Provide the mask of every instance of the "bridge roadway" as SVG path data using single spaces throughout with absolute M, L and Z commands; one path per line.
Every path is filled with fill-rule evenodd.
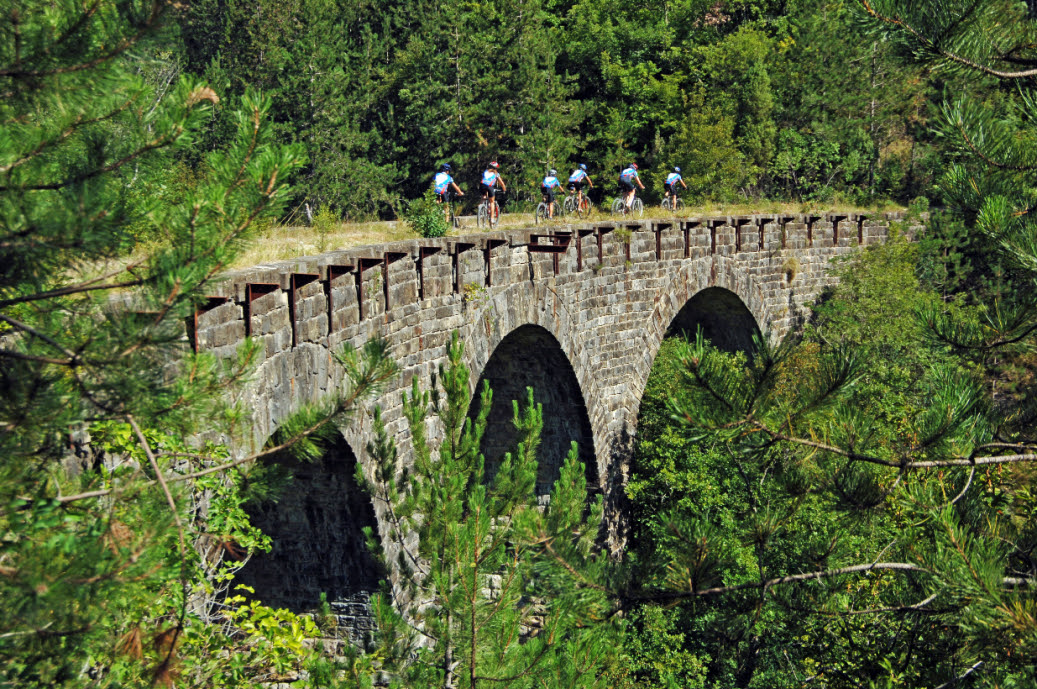
M 885 240 L 896 214 L 831 214 L 823 215 L 761 215 L 579 224 L 390 243 L 339 251 L 233 272 L 195 316 L 188 329 L 193 347 L 230 357 L 246 335 L 261 340 L 265 354 L 256 376 L 241 395 L 251 414 L 251 447 L 235 448 L 243 452 L 263 445 L 287 413 L 341 384 L 344 375 L 329 353 L 346 341 L 358 346 L 372 336 L 385 337 L 402 373 L 378 401 L 405 462 L 410 448 L 401 400 L 416 375 L 424 386 L 444 359 L 451 331 L 460 331 L 474 388 L 486 377 L 495 389 L 495 403 L 484 449 L 490 466 L 510 444 L 510 402 L 531 384 L 546 413 L 537 490 L 546 495 L 572 440 L 578 440 L 592 486 L 606 496 L 610 538 L 615 548 L 625 480 L 640 402 L 655 355 L 667 334 L 702 327 L 715 344 L 730 349 L 747 348 L 755 331 L 777 340 L 808 318 L 810 304 L 831 281 L 830 259 Z M 342 432 L 342 441 L 320 467 L 296 467 L 296 489 L 256 519 L 275 532 L 275 552 L 252 568 L 255 584 L 282 587 L 281 604 L 305 610 L 321 589 L 340 602 L 348 628 L 351 590 L 371 584 L 356 573 L 366 568 L 358 533 L 360 524 L 381 525 L 380 512 L 352 483 L 352 464 L 359 461 L 369 476 L 372 468 L 364 449 L 371 438 L 371 416 L 365 413 Z M 391 562 L 398 546 L 384 543 Z

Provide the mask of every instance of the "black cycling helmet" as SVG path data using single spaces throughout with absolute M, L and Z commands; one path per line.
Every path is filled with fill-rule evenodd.
M 587 167 L 586 164 L 581 163 L 579 166 L 579 169 L 583 171 L 587 171 Z
M 443 163 L 440 168 L 440 171 L 445 172 L 449 171 L 452 169 L 449 163 Z

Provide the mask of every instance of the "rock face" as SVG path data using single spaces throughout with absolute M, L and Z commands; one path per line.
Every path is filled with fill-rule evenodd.
M 253 446 L 260 447 L 289 412 L 341 384 L 342 374 L 329 353 L 345 342 L 359 346 L 371 336 L 385 337 L 402 373 L 378 403 L 405 462 L 411 450 L 401 400 L 416 375 L 424 386 L 444 359 L 451 331 L 459 330 L 474 385 L 486 378 L 495 389 L 495 401 L 484 449 L 490 467 L 509 447 L 511 398 L 525 399 L 525 386 L 533 386 L 547 419 L 538 488 L 545 495 L 573 439 L 578 441 L 594 490 L 605 494 L 611 547 L 622 548 L 622 491 L 641 398 L 657 350 L 665 336 L 702 329 L 719 347 L 747 350 L 758 331 L 775 341 L 802 323 L 815 296 L 833 281 L 828 270 L 830 259 L 886 240 L 894 215 L 750 216 L 556 226 L 539 234 L 526 230 L 403 242 L 336 252 L 234 272 L 188 324 L 191 344 L 228 357 L 246 335 L 261 340 L 266 356 L 243 398 L 252 411 Z M 302 467 L 292 496 L 263 518 L 282 529 L 266 573 L 250 573 L 257 585 L 286 590 L 266 595 L 298 609 L 311 609 L 317 589 L 325 590 L 334 609 L 347 610 L 381 576 L 357 553 L 359 526 L 376 524 L 389 562 L 395 561 L 399 546 L 386 540 L 382 510 L 349 483 L 355 460 L 371 475 L 365 448 L 372 435 L 369 414 L 342 430 L 342 446 L 320 467 Z M 398 572 L 385 574 L 394 583 Z

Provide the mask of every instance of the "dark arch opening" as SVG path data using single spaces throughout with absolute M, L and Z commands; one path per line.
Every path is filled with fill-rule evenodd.
M 482 389 L 483 381 L 488 381 L 493 391 L 493 402 L 482 447 L 486 462 L 488 477 L 492 477 L 505 453 L 515 451 L 517 435 L 513 422 L 513 399 L 523 404 L 527 398 L 526 387 L 533 387 L 535 401 L 543 405 L 544 426 L 538 456 L 537 496 L 548 496 L 574 440 L 578 443 L 580 460 L 585 466 L 589 492 L 598 489 L 598 475 L 592 430 L 585 402 L 573 369 L 557 340 L 545 328 L 526 324 L 509 333 L 494 350 L 477 384 L 476 395 Z M 468 414 L 474 416 L 476 404 Z
M 725 288 L 712 287 L 700 291 L 687 302 L 670 324 L 665 337 L 683 336 L 693 341 L 700 327 L 704 336 L 718 349 L 729 352 L 742 351 L 751 357 L 754 352 L 753 338 L 760 335 L 760 330 L 752 314 L 738 296 Z
M 354 478 L 356 457 L 347 443 L 341 440 L 328 448 L 321 458 L 311 463 L 280 455 L 266 461 L 277 464 L 292 477 L 276 499 L 247 505 L 252 522 L 273 540 L 270 553 L 257 553 L 238 574 L 238 580 L 254 588 L 256 598 L 271 607 L 284 608 L 296 613 L 311 613 L 320 610 L 320 594 L 325 594 L 337 623 L 336 636 L 359 643 L 374 626 L 369 600 L 384 577 L 383 568 L 367 549 L 362 528 L 376 525 L 371 499 Z

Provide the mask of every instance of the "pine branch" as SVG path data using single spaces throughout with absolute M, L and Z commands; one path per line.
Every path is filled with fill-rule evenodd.
M 978 661 L 970 667 L 962 674 L 936 687 L 935 689 L 946 689 L 957 684 L 978 670 L 984 663 L 984 661 Z
M 81 116 L 68 126 L 55 138 L 45 139 L 38 144 L 35 149 L 9 164 L 0 166 L 0 174 L 6 173 L 34 159 L 47 149 L 60 143 L 76 132 L 82 127 L 111 119 L 126 109 L 134 102 L 140 94 L 136 94 L 111 111 L 93 118 L 85 119 Z
M 47 291 L 8 299 L 0 300 L 0 309 L 17 304 L 52 299 L 59 297 L 98 291 L 123 289 L 131 287 L 136 287 L 145 284 L 145 280 L 141 279 L 116 283 L 92 284 L 102 277 L 91 281 Z M 105 277 L 127 271 L 127 268 L 121 268 Z
M 884 15 L 876 10 L 871 0 L 858 0 L 866 13 L 878 21 L 902 30 L 914 38 L 918 44 L 931 53 L 942 57 L 951 62 L 970 68 L 988 75 L 1004 79 L 1025 79 L 1037 76 L 1037 68 L 1033 69 L 1017 71 L 1010 71 L 998 70 L 945 49 L 938 45 L 913 25 L 898 17 Z
M 131 153 L 126 155 L 119 159 L 91 171 L 70 177 L 58 182 L 17 186 L 0 185 L 0 192 L 15 191 L 50 191 L 59 190 L 71 185 L 80 183 L 114 171 L 144 155 L 169 146 L 175 143 L 184 132 L 183 125 L 177 125 L 170 134 L 152 140 Z
M 367 375 L 355 383 L 349 394 L 312 423 L 275 446 L 226 462 L 191 472 L 163 477 L 163 480 L 171 483 L 191 480 L 212 474 L 219 473 L 283 452 L 303 442 L 321 430 L 330 422 L 339 415 L 356 409 L 360 402 L 376 392 L 383 383 L 396 374 L 395 366 L 383 367 L 374 366 L 367 370 Z M 65 504 L 82 500 L 106 496 L 116 491 L 115 487 L 62 496 L 56 499 L 61 503 Z M 155 456 L 176 459 L 192 459 L 207 463 L 213 459 L 209 456 L 195 453 L 175 452 L 160 452 Z M 157 484 L 159 480 L 155 479 L 140 484 L 145 487 Z
M 93 59 L 80 63 L 47 69 L 30 70 L 20 69 L 0 68 L 0 77 L 9 77 L 15 79 L 36 79 L 44 77 L 80 72 L 92 69 L 107 63 L 120 56 L 139 42 L 153 31 L 156 27 L 162 11 L 163 3 L 159 0 L 153 0 L 150 14 L 138 32 L 121 40 L 116 46 Z M 78 28 L 90 18 L 96 10 L 100 2 L 95 2 L 94 6 L 84 13 L 78 21 L 63 36 L 58 42 L 59 45 L 70 38 Z
M 631 596 L 625 596 L 623 601 L 630 602 L 676 602 L 700 597 L 713 596 L 742 591 L 763 589 L 764 590 L 787 584 L 824 579 L 847 574 L 875 571 L 901 571 L 933 574 L 929 569 L 911 563 L 893 562 L 877 562 L 872 564 L 858 565 L 786 576 L 734 585 L 714 587 L 699 590 L 664 592 L 654 594 Z

